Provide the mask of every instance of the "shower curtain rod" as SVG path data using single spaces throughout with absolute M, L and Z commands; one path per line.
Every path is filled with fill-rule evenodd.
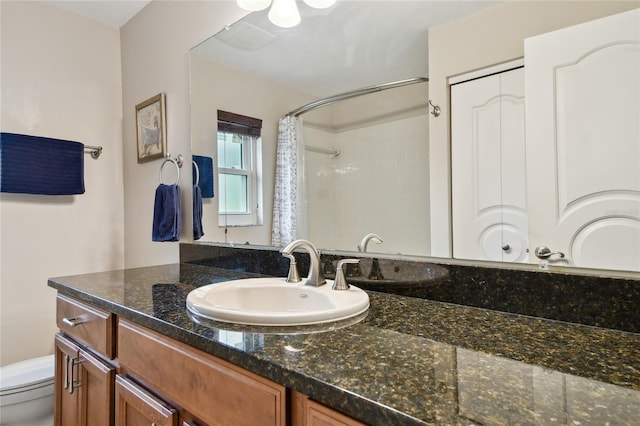
M 407 85 L 419 83 L 428 82 L 428 78 L 422 77 L 413 78 L 375 85 L 339 94 L 315 101 L 298 108 L 288 113 L 287 116 L 291 116 L 298 117 L 298 116 L 316 109 L 344 100 L 360 96 L 385 90 Z

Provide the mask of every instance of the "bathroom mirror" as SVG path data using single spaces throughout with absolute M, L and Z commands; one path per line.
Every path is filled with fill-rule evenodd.
M 373 85 L 415 77 L 429 77 L 429 28 L 453 21 L 473 23 L 473 15 L 501 5 L 499 1 L 420 1 L 384 2 L 343 1 L 327 11 L 311 9 L 300 3 L 301 25 L 292 29 L 281 29 L 268 22 L 267 11 L 252 13 L 190 51 L 192 154 L 215 156 L 215 113 L 219 109 L 263 119 L 263 173 L 260 177 L 263 193 L 264 225 L 255 227 L 218 227 L 217 198 L 203 201 L 204 241 L 270 245 L 278 120 L 292 110 L 321 98 Z M 430 126 L 443 125 L 431 112 L 429 84 L 415 84 L 353 99 L 303 114 L 305 143 L 311 147 L 306 156 L 306 177 L 320 180 L 332 174 L 361 175 L 363 179 L 350 181 L 350 187 L 342 187 L 343 195 L 317 184 L 305 200 L 316 198 L 310 217 L 308 238 L 320 248 L 355 252 L 362 237 L 371 232 L 379 234 L 384 243 L 369 242 L 368 252 L 432 256 L 433 207 L 430 202 L 433 185 L 428 158 L 435 142 L 429 140 Z M 339 135 L 328 142 L 309 143 L 318 132 Z M 584 2 L 603 9 L 601 17 L 618 12 L 607 10 L 606 2 Z M 366 143 L 373 138 L 383 138 L 382 148 L 373 148 Z M 557 22 L 542 25 L 542 33 L 561 27 Z M 547 19 L 549 15 L 542 11 L 530 19 Z M 447 108 L 447 99 L 436 99 L 435 103 Z M 496 62 L 518 59 L 507 56 Z M 447 189 L 449 182 L 435 183 Z M 364 134 L 364 139 L 355 139 L 356 134 Z M 390 194 L 398 197 L 390 200 L 385 197 Z M 523 43 L 515 36 L 514 43 Z

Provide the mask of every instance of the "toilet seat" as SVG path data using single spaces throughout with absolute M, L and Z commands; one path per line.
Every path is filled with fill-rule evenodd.
M 54 383 L 55 360 L 54 355 L 49 355 L 42 357 L 36 358 L 20 362 L 5 366 L 0 369 L 0 398 L 2 399 L 1 406 L 12 404 L 24 399 L 27 392 L 30 398 L 37 398 L 46 395 L 51 392 L 51 388 Z
M 45 384 L 49 384 L 53 381 L 55 366 L 54 354 L 23 361 L 0 368 L 0 395 L 25 391 L 32 387 L 37 388 Z
M 0 424 L 12 424 L 16 422 L 26 424 L 53 414 L 53 402 L 55 383 L 54 375 L 55 371 L 55 355 L 50 355 L 20 362 L 6 366 L 0 368 Z

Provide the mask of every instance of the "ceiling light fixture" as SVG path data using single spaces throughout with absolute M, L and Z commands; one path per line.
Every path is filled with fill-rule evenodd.
M 285 28 L 293 27 L 299 24 L 301 19 L 295 0 L 237 0 L 238 6 L 249 11 L 258 11 L 263 10 L 272 5 L 268 15 L 269 20 L 275 25 Z M 331 7 L 338 0 L 303 0 L 308 6 L 319 9 Z

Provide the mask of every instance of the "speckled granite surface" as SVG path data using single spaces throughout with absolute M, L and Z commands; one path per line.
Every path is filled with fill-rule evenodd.
M 365 318 L 357 324 L 323 331 L 316 328 L 293 328 L 289 334 L 266 333 L 256 328 L 229 325 L 191 318 L 185 308 L 186 295 L 195 287 L 219 281 L 252 276 L 257 274 L 190 264 L 176 264 L 51 279 L 49 285 L 64 293 L 95 304 L 137 323 L 160 332 L 308 395 L 318 401 L 370 424 L 378 425 L 469 424 L 590 424 L 633 425 L 640 419 L 640 334 L 547 320 L 384 293 L 370 292 L 371 307 Z
M 508 264 L 501 268 L 473 265 L 442 259 L 428 258 L 413 260 L 356 253 L 339 255 L 328 251 L 322 253 L 323 271 L 328 278 L 334 278 L 337 261 L 345 257 L 360 257 L 360 265 L 347 265 L 347 275 L 352 283 L 364 289 L 446 302 L 581 324 L 640 333 L 640 316 L 637 311 L 640 304 L 640 274 L 636 274 L 636 278 L 619 278 L 582 273 L 570 273 L 542 271 L 531 268 L 520 270 Z M 282 276 L 287 275 L 288 261 L 274 247 L 244 246 L 233 247 L 216 243 L 180 244 L 180 261 L 251 272 L 270 271 L 266 273 Z M 308 255 L 304 252 L 296 252 L 298 268 L 302 276 L 308 268 Z

